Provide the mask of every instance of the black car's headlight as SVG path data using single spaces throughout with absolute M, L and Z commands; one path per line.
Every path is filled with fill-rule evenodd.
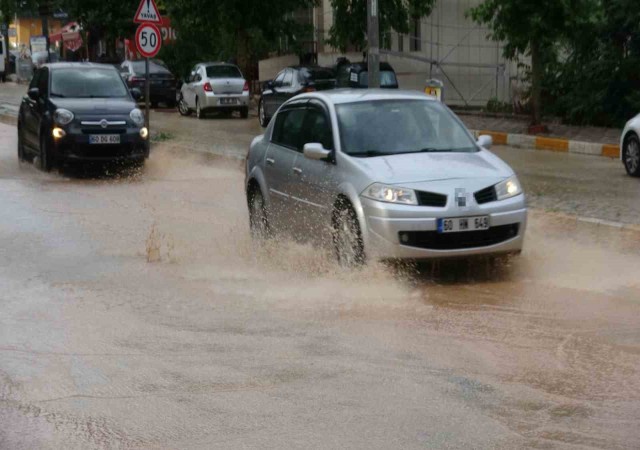
M 140 109 L 136 108 L 137 109 L 133 109 L 130 113 L 130 117 L 134 124 L 139 127 L 143 126 L 145 121 L 144 115 Z
M 60 108 L 54 112 L 53 118 L 55 123 L 60 126 L 65 126 L 72 122 L 74 118 L 74 114 L 70 111 L 66 109 Z

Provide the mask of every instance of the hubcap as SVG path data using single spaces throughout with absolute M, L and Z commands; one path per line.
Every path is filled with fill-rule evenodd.
M 630 172 L 635 173 L 640 165 L 640 145 L 636 139 L 630 141 L 627 145 L 626 157 L 625 160 L 627 167 Z
M 179 106 L 181 114 L 186 114 L 187 112 L 187 108 L 185 102 L 183 98 L 180 98 Z
M 263 103 L 261 101 L 259 111 L 260 119 L 261 123 L 265 124 L 265 115 Z

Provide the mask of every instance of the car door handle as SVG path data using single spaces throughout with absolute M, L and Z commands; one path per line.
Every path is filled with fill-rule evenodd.
M 266 160 L 267 164 L 272 165 L 276 164 L 275 163 L 275 159 L 271 158 L 266 158 Z
M 294 166 L 293 171 L 294 173 L 298 175 L 301 175 L 303 172 L 303 170 L 299 168 L 295 167 Z

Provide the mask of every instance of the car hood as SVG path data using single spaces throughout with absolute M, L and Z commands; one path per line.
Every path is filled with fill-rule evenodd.
M 370 179 L 387 184 L 396 184 L 422 182 L 453 179 L 466 179 L 475 178 L 500 179 L 509 177 L 513 174 L 513 170 L 497 156 L 486 150 L 473 153 L 427 153 L 392 155 L 388 156 L 367 158 L 355 158 L 357 164 L 368 174 Z
M 58 98 L 53 98 L 49 101 L 57 108 L 61 108 L 68 109 L 76 115 L 89 115 L 112 114 L 116 115 L 129 114 L 132 109 L 136 108 L 136 104 L 131 98 L 111 98 L 107 99 L 103 98 L 80 99 Z

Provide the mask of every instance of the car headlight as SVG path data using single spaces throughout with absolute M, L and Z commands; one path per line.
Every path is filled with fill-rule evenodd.
M 55 111 L 53 117 L 54 121 L 57 125 L 64 126 L 68 124 L 73 121 L 74 115 L 71 111 L 64 109 L 60 108 Z
M 365 197 L 375 200 L 383 202 L 404 204 L 411 205 L 416 205 L 418 204 L 416 195 L 414 190 L 374 183 L 365 190 L 362 195 Z
M 519 181 L 515 175 L 505 180 L 495 186 L 497 196 L 497 200 L 502 200 L 514 197 L 522 193 L 522 189 Z
M 144 125 L 144 115 L 141 110 L 136 108 L 131 111 L 130 116 L 131 120 L 133 121 L 135 125 L 140 126 Z

